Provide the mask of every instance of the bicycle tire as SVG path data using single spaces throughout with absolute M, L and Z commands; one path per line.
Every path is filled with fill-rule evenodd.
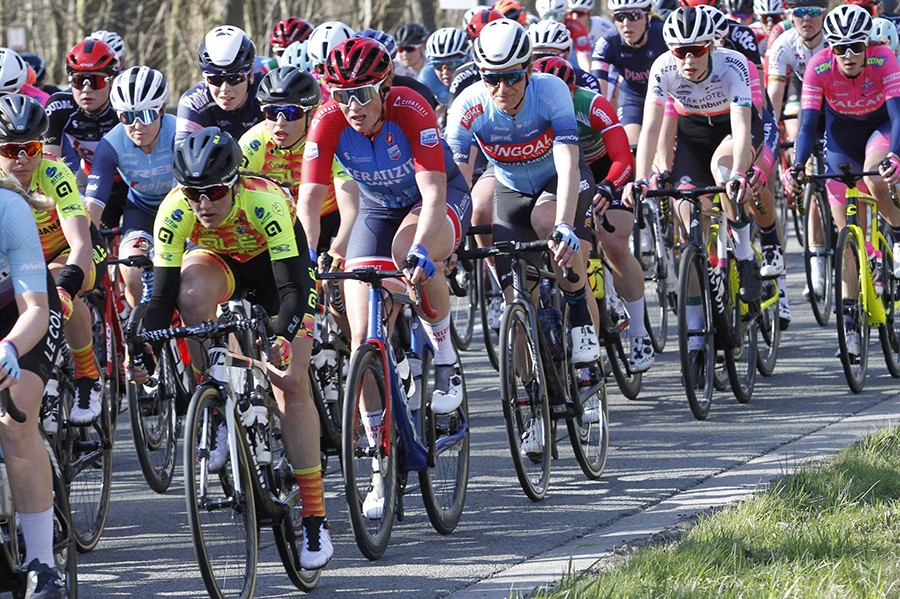
M 357 347 L 349 366 L 343 416 L 342 459 L 345 485 L 345 493 L 351 525 L 357 545 L 365 557 L 373 561 L 379 559 L 384 553 L 390 540 L 397 504 L 397 448 L 396 431 L 392 421 L 386 427 L 389 438 L 380 448 L 370 449 L 360 409 L 361 392 L 365 386 L 368 393 L 375 393 L 384 401 L 388 396 L 384 370 L 382 350 L 373 344 L 365 344 Z M 371 487 L 373 464 L 377 460 L 384 485 L 384 505 L 380 519 L 368 519 L 363 511 L 363 503 Z
M 504 310 L 501 320 L 500 334 L 502 353 L 500 364 L 501 400 L 508 442 L 517 477 L 526 496 L 533 501 L 540 501 L 546 496 L 550 480 L 553 439 L 551 435 L 549 402 L 542 362 L 534 344 L 538 342 L 536 332 L 532 330 L 528 311 L 521 303 L 513 303 Z M 540 451 L 523 454 L 522 446 L 523 435 L 534 420 L 539 435 Z M 533 376 L 529 388 L 522 376 Z
M 494 369 L 499 371 L 499 358 L 500 350 L 499 329 L 495 330 L 491 328 L 489 315 L 492 301 L 502 301 L 502 291 L 494 290 L 491 273 L 485 260 L 478 259 L 475 271 L 481 275 L 476 277 L 478 288 L 478 297 L 483 339 L 486 348 L 489 361 Z
M 834 255 L 832 251 L 834 241 L 830 210 L 823 187 L 817 184 L 808 184 L 804 191 L 803 201 L 806 208 L 806 213 L 803 218 L 803 225 L 806 239 L 814 239 L 814 228 L 821 228 L 822 246 L 812 246 L 808 243 L 804 248 L 804 263 L 807 289 L 811 306 L 815 320 L 821 326 L 827 326 L 832 310 L 832 303 L 834 284 L 834 271 L 833 267 Z M 813 291 L 813 260 L 821 257 L 824 261 L 824 290 L 821 297 Z
M 93 351 L 99 367 L 104 388 L 104 400 L 109 403 L 110 423 L 110 431 L 114 438 L 118 415 L 119 402 L 118 369 L 118 356 L 111 323 L 107 322 L 104 316 L 103 304 L 107 290 L 103 288 L 97 291 L 98 295 L 87 298 L 86 303 L 89 309 L 92 326 L 92 341 Z
M 862 272 L 860 267 L 869 268 L 865 265 L 861 265 L 859 258 L 859 246 L 856 238 L 852 233 L 850 226 L 846 226 L 841 232 L 838 239 L 835 256 L 835 277 L 837 281 L 834 287 L 835 297 L 835 304 L 839 309 L 839 314 L 836 318 L 840 359 L 848 386 L 855 393 L 860 393 L 864 387 L 867 369 L 869 337 L 868 315 L 861 300 Z M 848 350 L 848 336 L 854 333 L 858 334 L 859 355 L 854 359 Z M 844 311 L 845 300 L 855 304 L 855 318 L 851 318 L 854 324 L 848 329 Z M 845 269 L 855 284 L 857 292 L 845 295 L 842 282 Z
M 757 317 L 748 318 L 747 314 L 754 308 L 743 303 L 738 296 L 738 289 L 739 281 L 736 260 L 730 260 L 726 288 L 727 305 L 730 312 L 729 323 L 732 328 L 735 345 L 732 349 L 724 351 L 725 361 L 729 381 L 732 392 L 738 402 L 744 404 L 749 402 L 753 393 L 757 371 L 758 340 L 757 335 Z
M 215 599 L 233 598 L 248 599 L 254 595 L 258 555 L 258 540 L 257 517 L 247 450 L 241 429 L 236 430 L 238 465 L 228 459 L 218 473 L 208 472 L 208 462 L 219 424 L 225 421 L 226 399 L 215 386 L 208 384 L 198 388 L 191 400 L 185 422 L 183 460 L 186 508 L 189 526 L 200 572 L 209 595 Z M 239 474 L 244 492 L 238 498 L 234 482 L 234 472 Z
M 634 400 L 638 398 L 642 387 L 642 373 L 629 372 L 625 362 L 626 358 L 622 344 L 622 337 L 628 338 L 624 330 L 615 341 L 606 343 L 606 347 L 610 368 L 619 389 L 626 398 L 630 400 Z
M 661 239 L 655 216 L 650 208 L 645 205 L 645 223 L 647 224 L 651 246 L 650 251 L 647 256 L 649 262 L 643 271 L 645 307 L 644 320 L 646 329 L 656 352 L 662 352 L 666 346 L 668 334 L 668 318 L 669 302 L 666 278 L 667 274 L 665 241 Z M 660 244 L 664 248 L 660 252 Z M 660 259 L 661 254 L 664 258 Z
M 458 350 L 464 351 L 469 348 L 474 334 L 476 315 L 479 310 L 477 291 L 475 282 L 476 276 L 474 270 L 470 271 L 466 270 L 462 264 L 457 264 L 455 271 L 448 276 L 450 290 L 451 335 Z M 462 277 L 461 283 L 458 277 Z
M 883 268 L 885 283 L 881 299 L 886 315 L 886 322 L 879 326 L 879 338 L 884 356 L 886 366 L 892 378 L 900 378 L 900 312 L 900 280 L 894 277 L 893 265 L 900 257 L 892 257 L 892 246 L 890 233 L 886 226 L 882 226 L 882 235 L 879 239 L 879 248 L 882 252 Z
M 758 316 L 758 338 L 762 342 L 758 345 L 757 362 L 757 371 L 763 376 L 767 377 L 772 376 L 777 361 L 782 335 L 777 295 L 779 290 L 775 279 L 762 280 L 762 303 L 775 299 L 768 307 L 762 307 Z
M 712 311 L 706 259 L 696 246 L 688 245 L 681 252 L 680 263 L 678 305 L 678 327 L 679 351 L 682 370 L 682 380 L 691 411 L 696 420 L 704 420 L 708 416 L 714 390 L 714 374 L 716 366 L 716 357 L 714 335 L 711 325 L 712 321 Z M 703 322 L 700 329 L 692 330 L 688 325 L 687 319 L 689 290 L 692 280 L 699 288 Z M 694 336 L 703 336 L 703 349 L 696 354 L 691 353 L 689 339 Z
M 57 462 L 49 443 L 45 442 L 51 461 L 52 480 L 54 497 L 53 506 L 54 510 L 53 529 L 53 545 L 55 565 L 62 578 L 63 585 L 68 599 L 77 599 L 78 593 L 77 560 L 77 550 L 71 523 L 71 515 L 66 486 Z

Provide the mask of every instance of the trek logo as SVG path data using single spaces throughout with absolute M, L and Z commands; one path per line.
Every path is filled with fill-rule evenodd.
M 549 127 L 541 136 L 536 139 L 524 143 L 514 144 L 484 144 L 485 153 L 490 157 L 501 162 L 524 162 L 540 158 L 548 153 L 552 147 L 553 141 L 553 136 L 552 131 Z

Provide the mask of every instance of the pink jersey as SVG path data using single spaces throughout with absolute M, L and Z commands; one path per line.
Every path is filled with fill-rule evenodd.
M 883 107 L 887 99 L 900 97 L 900 67 L 894 54 L 888 46 L 869 46 L 866 51 L 866 64 L 861 74 L 852 80 L 842 74 L 835 62 L 835 58 L 831 50 L 827 48 L 815 54 L 808 64 L 804 74 L 801 103 L 801 110 L 808 109 L 821 110 L 823 97 L 827 102 L 828 107 L 839 115 L 861 120 Z

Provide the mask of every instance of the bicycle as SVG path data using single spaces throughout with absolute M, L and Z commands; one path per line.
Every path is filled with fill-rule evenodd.
M 368 267 L 343 272 L 323 273 L 320 278 L 362 281 L 369 285 L 369 316 L 366 342 L 356 348 L 350 360 L 344 404 L 342 462 L 349 515 L 356 542 L 362 553 L 370 560 L 377 560 L 384 554 L 391 536 L 394 520 L 402 521 L 404 517 L 403 495 L 408 493 L 407 479 L 409 473 L 417 471 L 426 512 L 432 525 L 439 534 L 446 535 L 454 531 L 462 516 L 467 490 L 470 450 L 468 413 L 464 377 L 462 382 L 463 402 L 453 413 L 444 415 L 432 413 L 430 389 L 426 383 L 409 401 L 400 372 L 394 346 L 387 335 L 390 307 L 412 307 L 414 300 L 407 295 L 388 291 L 383 285 L 383 279 L 404 278 L 403 270 L 381 271 Z M 422 383 L 430 381 L 432 349 L 426 340 L 417 316 L 411 314 L 407 360 L 422 359 Z M 383 506 L 378 515 L 365 513 L 363 506 L 366 497 L 372 489 L 372 475 L 377 472 L 383 482 Z M 370 443 L 363 415 L 364 408 L 374 397 L 383 411 L 382 421 Z M 435 315 L 423 297 L 421 304 L 426 315 Z M 422 398 L 415 404 L 415 396 Z
M 518 480 L 527 497 L 533 501 L 542 501 L 549 488 L 552 459 L 558 458 L 555 433 L 557 420 L 565 417 L 569 438 L 578 463 L 587 479 L 598 479 L 604 471 L 608 452 L 609 422 L 606 377 L 601 360 L 585 369 L 576 368 L 571 362 L 571 342 L 568 332 L 568 308 L 563 309 L 559 331 L 551 325 L 546 333 L 531 297 L 542 280 L 549 282 L 551 303 L 545 309 L 560 309 L 555 274 L 530 260 L 528 253 L 547 251 L 548 241 L 528 242 L 495 242 L 495 246 L 472 251 L 476 257 L 506 254 L 511 257 L 513 300 L 504 308 L 500 329 L 500 365 L 501 399 L 509 447 Z M 547 333 L 556 337 L 552 347 Z
M 469 348 L 474 334 L 476 314 L 479 309 L 476 265 L 471 261 L 457 261 L 453 268 L 447 276 L 447 280 L 450 288 L 451 333 L 456 347 L 462 352 Z M 474 237 L 468 235 L 462 243 L 474 243 Z
M 207 381 L 198 386 L 191 399 L 185 421 L 183 461 L 186 505 L 193 543 L 202 577 L 209 595 L 214 598 L 253 596 L 257 576 L 259 527 L 272 526 L 278 552 L 288 577 L 297 588 L 308 592 L 318 584 L 321 572 L 301 569 L 299 558 L 302 529 L 300 493 L 282 445 L 279 417 L 267 371 L 269 318 L 260 306 L 252 306 L 245 300 L 230 300 L 223 305 L 220 319 L 196 325 L 136 333 L 135 337 L 138 342 L 157 343 L 177 339 L 211 342 L 207 350 L 209 369 Z M 219 427 L 224 427 L 228 458 L 217 472 L 210 471 L 210 461 L 221 441 Z M 234 334 L 239 350 L 229 350 L 229 337 Z M 263 407 L 266 423 L 258 416 Z M 270 452 L 269 460 L 257 458 Z M 261 354 L 257 339 L 266 351 Z
M 503 297 L 496 278 L 492 272 L 487 258 L 458 258 L 471 261 L 474 265 L 473 270 L 475 274 L 476 293 L 480 317 L 483 339 L 489 362 L 495 370 L 499 371 L 499 322 L 502 311 Z M 474 240 L 476 235 L 492 234 L 492 225 L 479 225 L 470 227 L 467 232 L 467 238 Z M 462 254 L 458 251 L 457 256 L 465 256 L 477 249 L 470 240 Z
M 25 540 L 17 520 L 15 504 L 12 494 L 2 452 L 0 447 L 0 463 L 3 467 L 0 477 L 0 592 L 11 592 L 14 597 L 24 597 L 26 590 Z M 67 492 L 59 465 L 46 437 L 42 434 L 42 439 L 50 459 L 53 491 L 53 550 L 55 561 L 54 565 L 60 574 L 64 587 L 67 599 L 77 599 L 77 562 Z M 26 422 L 26 415 L 18 409 L 6 389 L 0 392 L 0 415 L 8 414 L 18 423 Z

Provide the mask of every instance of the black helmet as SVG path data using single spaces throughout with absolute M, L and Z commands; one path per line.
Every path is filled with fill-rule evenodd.
M 725 0 L 724 7 L 729 14 L 736 15 L 738 14 L 743 15 L 751 15 L 754 13 L 753 0 Z
M 183 140 L 174 153 L 173 168 L 175 178 L 180 184 L 190 187 L 204 187 L 229 182 L 236 177 L 243 158 L 240 147 L 231 135 L 216 127 L 206 127 L 193 133 Z
M 44 59 L 37 54 L 30 52 L 23 52 L 18 55 L 30 66 L 31 66 L 35 73 L 36 80 L 39 84 L 46 75 L 46 64 Z
M 0 97 L 0 140 L 7 141 L 26 141 L 40 139 L 48 129 L 49 120 L 44 109 L 38 101 L 33 98 L 21 94 L 11 93 Z
M 261 80 L 257 95 L 258 99 L 261 105 L 276 104 L 296 104 L 308 109 L 317 108 L 321 99 L 321 88 L 315 78 L 309 73 L 294 66 L 282 66 L 267 73 Z
M 417 23 L 408 23 L 398 27 L 393 36 L 398 46 L 415 46 L 425 44 L 430 34 L 429 30 L 424 25 Z

